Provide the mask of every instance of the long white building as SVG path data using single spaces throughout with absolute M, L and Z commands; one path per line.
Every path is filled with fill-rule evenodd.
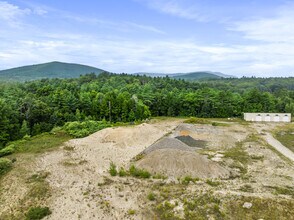
M 289 113 L 244 113 L 244 119 L 245 121 L 262 122 L 291 122 L 291 114 Z

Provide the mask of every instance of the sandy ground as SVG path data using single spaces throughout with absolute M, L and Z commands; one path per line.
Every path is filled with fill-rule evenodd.
M 205 154 L 200 157 L 206 163 L 193 165 L 195 170 L 204 164 L 211 164 L 211 172 L 217 176 L 227 175 L 227 170 L 234 171 L 232 159 L 224 157 L 225 152 L 242 142 L 243 147 L 250 157 L 259 157 L 263 159 L 250 160 L 247 174 L 241 178 L 223 179 L 220 186 L 213 188 L 213 192 L 220 195 L 253 196 L 264 198 L 290 198 L 286 195 L 278 196 L 273 193 L 272 187 L 294 187 L 294 166 L 282 158 L 261 142 L 247 139 L 251 134 L 260 135 L 259 133 L 264 131 L 263 125 L 258 124 L 242 125 L 238 123 L 231 123 L 227 126 L 198 125 L 184 124 L 180 119 L 171 119 L 167 120 L 157 120 L 135 126 L 108 128 L 84 138 L 71 140 L 57 150 L 45 153 L 36 158 L 32 158 L 31 164 L 21 164 L 25 169 L 29 169 L 33 173 L 40 171 L 51 173 L 45 180 L 50 183 L 51 195 L 43 202 L 50 207 L 52 214 L 44 219 L 56 220 L 95 219 L 157 219 L 146 198 L 151 189 L 157 181 L 166 182 L 171 180 L 157 180 L 153 179 L 143 180 L 130 177 L 111 177 L 108 172 L 110 162 L 112 161 L 119 167 L 123 166 L 127 168 L 133 158 L 160 139 L 167 137 L 172 138 L 182 135 L 188 135 L 197 140 L 206 141 Z M 2 212 L 12 210 L 21 204 L 22 198 L 26 193 L 25 183 L 22 176 L 24 172 L 12 170 L 5 178 L 0 187 L 0 220 Z M 197 153 L 192 157 L 189 151 L 177 152 L 177 149 L 165 153 L 166 149 L 161 149 L 161 154 L 157 154 L 153 150 L 147 157 L 154 162 L 154 166 L 173 167 L 174 171 L 178 170 L 176 161 L 180 154 L 183 154 L 180 171 L 188 164 L 199 160 Z M 202 191 L 212 191 L 212 187 L 205 183 L 205 179 L 194 185 L 189 185 L 183 193 L 189 195 Z M 245 185 L 250 185 L 252 192 L 244 192 L 239 189 Z M 176 160 L 164 161 L 167 156 Z M 130 215 L 130 211 L 134 210 L 135 214 Z M 206 178 L 205 173 L 198 173 Z M 261 130 L 256 131 L 256 127 Z
M 108 128 L 82 139 L 75 139 L 66 143 L 67 149 L 74 149 L 69 151 L 62 149 L 58 151 L 46 154 L 41 157 L 38 165 L 39 169 L 49 171 L 51 174 L 48 179 L 51 186 L 55 192 L 51 198 L 52 202 L 51 207 L 53 213 L 46 219 L 67 219 L 71 220 L 76 219 L 122 219 L 127 213 L 129 209 L 139 209 L 139 203 L 136 198 L 140 196 L 140 192 L 132 191 L 132 182 L 124 188 L 124 193 L 119 194 L 119 191 L 114 186 L 107 188 L 98 186 L 97 184 L 104 185 L 105 183 L 104 176 L 109 176 L 108 171 L 110 162 L 113 161 L 118 167 L 128 165 L 130 160 L 161 137 L 175 129 L 180 122 L 179 120 L 174 120 L 170 121 L 164 121 L 153 124 L 142 124 L 137 126 L 129 127 Z M 125 197 L 130 197 L 130 194 L 132 198 L 125 202 Z M 108 206 L 113 207 L 106 211 L 103 207 L 107 209 Z

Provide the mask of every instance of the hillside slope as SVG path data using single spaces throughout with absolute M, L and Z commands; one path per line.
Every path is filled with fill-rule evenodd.
M 181 73 L 174 73 L 170 74 L 158 73 L 149 73 L 145 72 L 135 73 L 135 75 L 144 75 L 154 77 L 165 77 L 167 76 L 171 78 L 178 79 L 182 79 L 190 81 L 196 80 L 207 79 L 211 79 L 230 78 L 235 78 L 235 76 L 228 75 L 221 73 L 217 72 L 203 71 L 197 71 L 199 72 Z
M 74 78 L 78 77 L 83 74 L 92 73 L 100 74 L 104 70 L 89 66 L 77 64 L 57 62 L 51 62 L 42 64 L 32 65 L 14 68 L 0 71 L 0 80 L 5 81 L 26 81 L 39 79 L 46 78 Z
M 211 72 L 190 72 L 192 73 L 181 74 L 177 74 L 171 77 L 177 79 L 191 80 L 208 79 L 215 79 L 224 78 L 226 77 L 222 77 L 215 74 Z

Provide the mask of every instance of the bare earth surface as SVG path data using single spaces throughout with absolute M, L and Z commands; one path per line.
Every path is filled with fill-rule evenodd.
M 294 161 L 294 152 L 293 152 L 283 145 L 270 134 L 271 133 L 265 132 L 265 136 L 264 136 L 266 141 L 272 146 L 286 157 L 293 161 Z M 267 128 L 266 127 L 264 124 L 259 124 L 261 125 L 256 126 L 256 130 L 260 132 L 260 133 Z
M 104 182 L 104 176 L 109 176 L 108 171 L 110 162 L 113 161 L 118 166 L 124 166 L 128 164 L 130 160 L 150 145 L 167 133 L 172 131 L 178 124 L 179 120 L 165 122 L 161 122 L 154 124 L 142 124 L 138 126 L 129 127 L 109 128 L 103 130 L 83 139 L 77 139 L 69 141 L 66 145 L 74 148 L 73 151 L 66 151 L 62 150 L 47 154 L 40 158 L 38 166 L 40 170 L 48 170 L 51 174 L 48 180 L 56 193 L 52 197 L 53 202 L 51 205 L 53 213 L 48 219 L 66 219 L 70 220 L 75 219 L 121 219 L 123 213 L 125 214 L 130 209 L 138 209 L 139 203 L 137 199 L 141 193 L 133 190 L 132 184 L 124 187 L 124 192 L 119 195 L 119 191 L 115 186 L 105 189 L 97 185 L 99 181 L 102 185 Z M 110 204 L 114 207 L 113 210 L 103 212 L 102 207 Z M 125 197 L 133 197 L 126 202 Z M 81 163 L 82 161 L 82 165 L 75 165 Z
M 228 219 L 243 219 L 236 217 L 240 214 L 245 219 L 275 219 L 279 212 L 288 213 L 285 218 L 282 214 L 279 219 L 291 219 L 294 214 L 293 204 L 294 200 L 290 193 L 278 194 L 276 188 L 294 189 L 294 166 L 274 152 L 261 137 L 265 137 L 269 144 L 276 146 L 273 141 L 260 133 L 275 126 L 268 127 L 262 124 L 243 124 L 231 122 L 226 126 L 213 126 L 209 124 L 187 124 L 178 118 L 168 120 L 155 120 L 135 126 L 111 128 L 104 129 L 85 138 L 70 140 L 58 149 L 30 159 L 31 163 L 19 161 L 15 164 L 19 169 L 13 169 L 0 183 L 0 220 L 9 213 L 15 213 L 24 201 L 30 186 L 25 180 L 33 173 L 43 172 L 48 173 L 46 180 L 50 187 L 50 194 L 40 203 L 49 207 L 52 213 L 46 220 L 105 219 L 160 219 L 165 210 L 161 209 L 167 201 L 173 213 L 179 218 L 184 218 L 184 204 L 188 198 L 205 193 L 220 198 L 221 203 L 225 204 Z M 114 162 L 118 168 L 123 167 L 127 169 L 132 163 L 149 171 L 153 174 L 158 173 L 165 174 L 168 179 L 140 179 L 132 177 L 111 177 L 108 171 L 110 162 Z M 188 136 L 201 143 L 206 143 L 204 147 L 193 150 L 175 137 Z M 263 200 L 268 200 L 276 207 L 277 213 L 272 214 L 272 218 L 267 218 L 262 207 L 258 208 Z M 196 182 L 184 185 L 179 182 L 186 176 L 196 177 L 200 179 Z M 215 214 L 206 214 L 206 219 L 223 219 Z M 230 207 L 235 205 L 241 211 L 229 213 Z M 243 208 L 244 201 L 250 202 L 253 208 Z M 155 194 L 157 200 L 147 199 L 151 191 Z M 146 153 L 136 161 L 134 157 Z M 215 201 L 210 199 L 207 204 Z M 249 214 L 253 209 L 255 214 Z

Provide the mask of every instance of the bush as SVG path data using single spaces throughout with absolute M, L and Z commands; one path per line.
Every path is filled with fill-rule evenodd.
M 211 123 L 206 119 L 202 118 L 196 118 L 192 117 L 184 121 L 184 123 L 195 124 L 207 124 Z
M 136 214 L 136 210 L 130 209 L 128 211 L 129 216 L 130 215 L 135 215 Z
M 6 173 L 11 169 L 12 165 L 12 161 L 6 158 L 0 158 L 0 176 L 5 174 Z
M 210 179 L 207 179 L 206 182 L 208 185 L 215 187 L 220 185 L 221 183 L 218 181 L 214 181 Z
M 26 215 L 26 220 L 39 220 L 51 214 L 52 213 L 48 207 L 32 207 L 32 209 L 31 207 Z
M 119 174 L 120 177 L 123 177 L 128 175 L 127 171 L 122 167 L 121 167 L 118 174 Z
M 15 151 L 15 146 L 14 145 L 10 145 L 0 150 L 0 157 L 6 156 L 14 153 Z
M 110 126 L 110 123 L 108 123 L 104 121 L 99 121 L 87 120 L 89 121 L 78 122 L 80 121 L 68 122 L 62 128 L 69 134 L 77 138 L 80 138 L 85 137 L 95 132 Z
M 116 166 L 112 161 L 110 164 L 109 172 L 111 176 L 116 176 L 117 174 Z
M 150 192 L 147 197 L 149 199 L 147 200 L 153 201 L 157 198 L 156 197 L 154 193 Z
M 193 178 L 190 176 L 185 176 L 182 181 L 182 184 L 186 184 L 186 185 L 190 183 L 191 182 L 195 183 L 196 182 L 200 180 L 200 179 L 196 177 L 194 178 Z
M 150 178 L 151 174 L 147 171 L 143 169 L 139 169 L 137 168 L 133 165 L 132 164 L 129 170 L 130 175 L 134 177 L 143 178 Z

